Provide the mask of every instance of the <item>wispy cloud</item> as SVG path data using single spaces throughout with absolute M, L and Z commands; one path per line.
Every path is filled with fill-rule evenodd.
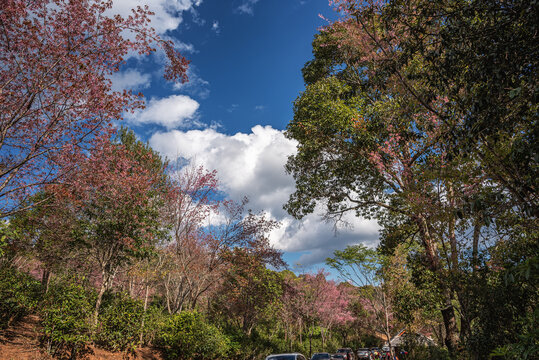
M 194 46 L 194 45 L 189 43 L 185 43 L 176 39 L 174 39 L 174 45 L 175 49 L 176 49 L 182 53 L 196 53 L 197 51 Z
M 174 84 L 174 90 L 182 92 L 201 99 L 207 99 L 210 94 L 210 83 L 199 76 L 196 66 L 191 64 L 188 69 L 187 74 L 189 81 L 185 83 L 178 83 Z
M 225 110 L 229 113 L 232 113 L 233 112 L 239 108 L 239 105 L 237 104 L 232 104 Z
M 253 108 L 257 111 L 262 111 L 266 109 L 266 106 L 262 105 L 257 105 Z
M 214 20 L 212 24 L 212 30 L 218 34 L 220 33 L 220 31 L 219 22 L 216 20 Z
M 132 91 L 148 88 L 151 83 L 151 78 L 150 74 L 144 74 L 134 69 L 127 69 L 126 71 L 118 72 L 114 73 L 111 77 L 112 85 L 112 90 L 116 91 L 129 90 L 134 90 Z
M 242 4 L 236 8 L 236 11 L 242 14 L 254 15 L 254 5 L 260 0 L 244 0 Z

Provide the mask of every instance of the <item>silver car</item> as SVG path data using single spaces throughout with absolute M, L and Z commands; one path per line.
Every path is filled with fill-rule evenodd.
M 305 356 L 299 353 L 287 353 L 285 354 L 276 354 L 267 356 L 265 360 L 306 360 Z

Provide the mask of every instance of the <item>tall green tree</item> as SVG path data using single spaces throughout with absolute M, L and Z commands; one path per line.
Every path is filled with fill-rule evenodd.
M 446 345 L 453 355 L 463 349 L 459 346 L 470 336 L 474 310 L 468 286 L 477 268 L 485 265 L 481 254 L 492 250 L 491 246 L 504 239 L 516 240 L 513 230 L 525 228 L 529 235 L 537 228 L 534 182 L 537 161 L 533 144 L 521 158 L 523 162 L 510 164 L 510 153 L 517 154 L 515 145 L 532 139 L 535 126 L 536 102 L 521 99 L 497 104 L 500 122 L 487 132 L 479 130 L 496 101 L 474 91 L 482 87 L 487 91 L 503 91 L 490 89 L 489 82 L 477 83 L 488 78 L 489 69 L 468 88 L 453 88 L 452 76 L 438 74 L 441 70 L 434 59 L 439 53 L 449 69 L 457 53 L 450 49 L 463 39 L 456 37 L 445 47 L 446 35 L 458 31 L 458 16 L 465 14 L 469 27 L 486 25 L 475 16 L 482 11 L 490 14 L 484 20 L 495 24 L 499 20 L 494 5 L 483 7 L 478 2 L 436 1 L 388 2 L 340 0 L 334 2 L 342 17 L 322 30 L 313 41 L 314 59 L 305 65 L 303 72 L 306 88 L 294 103 L 294 119 L 288 126 L 287 135 L 299 142 L 298 153 L 290 158 L 287 167 L 296 180 L 296 189 L 285 208 L 298 218 L 313 211 L 317 202 L 325 205 L 327 218 L 340 222 L 344 213 L 353 212 L 360 216 L 377 218 L 386 234 L 403 231 L 422 245 L 421 262 L 433 275 L 434 288 L 439 294 L 439 308 L 444 320 Z M 525 75 L 514 75 L 533 88 L 535 83 L 528 70 L 535 66 L 531 56 L 537 47 L 523 38 L 533 30 L 530 19 L 534 4 L 493 3 L 510 18 L 520 20 L 517 37 L 525 49 L 510 56 L 499 53 L 493 57 L 500 61 L 512 57 L 521 65 L 507 64 L 507 68 L 523 67 Z M 474 71 L 481 71 L 481 47 L 473 41 L 488 43 L 493 34 L 485 34 L 485 38 L 468 37 L 464 46 L 469 46 L 465 55 L 478 58 L 472 63 Z M 386 236 L 387 241 L 403 241 L 404 237 Z M 509 126 L 505 116 L 516 116 Z M 414 26 L 421 27 L 425 33 L 414 32 Z M 481 105 L 479 110 L 469 104 L 474 101 Z M 501 30 L 508 37 L 510 25 Z M 466 59 L 455 62 L 464 66 Z M 459 87 L 466 82 L 460 77 Z M 512 91 L 511 96 L 519 95 L 518 91 Z
M 379 8 L 384 25 L 397 31 L 380 35 L 378 42 L 383 43 L 398 37 L 400 50 L 394 53 L 386 68 L 409 64 L 421 59 L 422 66 L 414 75 L 439 95 L 446 96 L 449 101 L 439 115 L 452 126 L 450 142 L 454 153 L 465 153 L 476 158 L 490 177 L 511 195 L 512 200 L 526 212 L 538 215 L 539 201 L 538 164 L 539 144 L 537 137 L 539 133 L 538 115 L 539 81 L 539 50 L 538 19 L 539 5 L 534 1 L 479 1 L 441 0 L 433 1 L 416 0 L 412 1 L 391 1 L 385 6 Z M 457 123 L 450 118 L 456 113 L 462 120 Z

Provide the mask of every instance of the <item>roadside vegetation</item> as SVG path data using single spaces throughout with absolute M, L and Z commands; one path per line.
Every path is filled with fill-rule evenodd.
M 397 345 L 409 352 L 407 359 L 538 359 L 539 226 L 538 115 L 539 5 L 532 1 L 330 1 L 338 10 L 338 20 L 321 29 L 313 41 L 313 59 L 302 69 L 306 87 L 294 103 L 294 116 L 285 133 L 298 142 L 298 151 L 287 163 L 287 171 L 294 176 L 297 188 L 284 208 L 298 219 L 324 206 L 326 219 L 340 225 L 346 213 L 377 220 L 381 228 L 378 248 L 355 245 L 330 253 L 325 265 L 341 277 L 334 282 L 326 271 L 295 273 L 287 269 L 281 253 L 270 245 L 269 234 L 280 225 L 265 214 L 250 211 L 248 199 L 237 202 L 226 197 L 215 171 L 192 165 L 171 164 L 128 129 L 112 125 L 124 114 L 141 108 L 140 95 L 113 91 L 108 77 L 120 68 L 130 51 L 145 56 L 159 48 L 166 57 L 165 79 L 184 82 L 188 64 L 169 41 L 160 38 L 150 29 L 148 9 L 139 9 L 126 19 L 105 17 L 109 4 L 95 1 L 8 0 L 0 8 L 0 251 L 0 333 L 32 314 L 41 321 L 40 345 L 44 351 L 56 358 L 84 358 L 96 347 L 129 355 L 144 347 L 158 351 L 164 359 L 262 359 L 270 353 L 309 353 L 389 345 L 403 330 L 408 336 Z

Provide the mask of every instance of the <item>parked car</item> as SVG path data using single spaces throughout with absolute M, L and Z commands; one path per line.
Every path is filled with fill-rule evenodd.
M 287 353 L 285 354 L 274 354 L 267 356 L 265 360 L 307 360 L 305 356 L 299 353 Z
M 364 359 L 368 360 L 372 360 L 375 358 L 369 348 L 361 348 L 357 350 L 357 354 L 358 360 L 364 360 Z
M 331 354 L 327 353 L 315 353 L 311 358 L 311 360 L 330 360 L 331 358 Z
M 389 347 L 385 346 L 383 347 L 382 348 L 382 352 L 381 350 L 382 355 L 382 359 L 387 360 L 391 360 L 391 351 Z
M 346 358 L 345 359 L 345 354 L 341 353 L 336 353 L 338 354 L 333 354 L 331 358 L 331 360 L 345 360 Z
M 354 351 L 350 348 L 341 348 L 337 350 L 337 354 L 344 354 L 346 360 L 355 360 Z

